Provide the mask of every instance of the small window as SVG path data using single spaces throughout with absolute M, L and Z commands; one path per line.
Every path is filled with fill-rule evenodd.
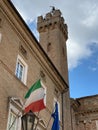
M 22 61 L 18 61 L 16 71 L 16 76 L 21 80 L 23 80 L 23 77 L 24 73 L 23 75 L 24 71 L 24 67 L 26 67 L 20 62 Z
M 18 79 L 20 80 L 25 84 L 26 84 L 27 74 L 27 69 L 28 67 L 24 60 L 18 55 L 16 66 L 16 72 L 15 73 Z
M 65 51 L 64 47 L 62 48 L 63 56 L 65 56 Z
M 50 52 L 51 48 L 51 43 L 48 43 L 47 48 L 47 52 Z

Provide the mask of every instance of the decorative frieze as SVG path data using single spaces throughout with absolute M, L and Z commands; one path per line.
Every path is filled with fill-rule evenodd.
M 27 52 L 25 48 L 21 45 L 20 44 L 19 49 L 20 51 L 25 58 L 27 58 Z

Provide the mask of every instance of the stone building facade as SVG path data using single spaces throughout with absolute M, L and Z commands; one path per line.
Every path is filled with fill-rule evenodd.
M 40 36 L 40 41 L 38 42 L 26 24 L 10 1 L 2 0 L 0 2 L 0 130 L 21 130 L 21 117 L 23 113 L 23 105 L 25 101 L 24 97 L 31 85 L 35 83 L 39 78 L 43 81 L 46 97 L 45 96 L 46 109 L 42 110 L 39 114 L 35 113 L 39 120 L 39 123 L 36 130 L 50 130 L 53 122 L 53 119 L 50 120 L 51 114 L 53 112 L 55 100 L 58 102 L 59 110 L 59 114 L 60 130 L 98 130 L 97 117 L 98 113 L 97 110 L 98 106 L 97 102 L 98 96 L 94 96 L 81 98 L 75 100 L 70 98 L 69 91 L 68 71 L 67 64 L 67 59 L 66 42 L 68 38 L 68 29 L 61 14 L 60 10 L 52 10 L 51 12 L 47 13 L 45 17 L 40 16 L 38 17 L 37 28 L 39 32 Z M 13 123 L 14 120 L 14 125 Z M 35 124 L 36 126 L 36 121 Z
M 73 129 L 71 130 L 98 130 L 98 95 L 94 95 L 92 96 L 91 96 L 79 98 L 75 100 L 71 99 L 71 107 L 72 105 L 71 109 L 72 117 L 73 118 L 72 120 L 73 124 L 72 122 L 73 125 L 72 127 Z

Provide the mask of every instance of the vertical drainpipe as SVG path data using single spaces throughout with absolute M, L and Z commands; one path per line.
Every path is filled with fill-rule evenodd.
M 61 93 L 62 103 L 62 130 L 64 130 L 64 118 L 63 114 L 64 110 L 63 109 L 63 94 L 64 92 Z
M 72 116 L 72 112 L 70 107 L 71 120 L 71 122 L 72 130 L 73 130 L 73 125 Z
M 64 130 L 64 116 L 63 111 L 64 113 L 64 108 L 63 103 L 64 105 L 63 101 L 64 101 L 63 95 L 65 92 L 64 90 L 61 94 L 62 102 L 62 130 Z M 72 130 L 73 130 L 73 129 L 72 116 L 72 112 L 70 107 L 71 120 L 71 124 L 72 128 L 71 126 Z

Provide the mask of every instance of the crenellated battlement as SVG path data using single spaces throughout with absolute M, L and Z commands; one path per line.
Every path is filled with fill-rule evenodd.
M 59 28 L 63 33 L 63 34 L 67 41 L 68 35 L 67 23 L 66 25 L 64 22 L 64 18 L 63 18 L 60 10 L 54 10 L 56 9 L 53 10 L 45 15 L 45 17 L 41 16 L 38 17 L 37 30 L 38 28 L 39 33 L 47 31 L 47 29 L 50 29 L 51 30 L 55 28 Z

